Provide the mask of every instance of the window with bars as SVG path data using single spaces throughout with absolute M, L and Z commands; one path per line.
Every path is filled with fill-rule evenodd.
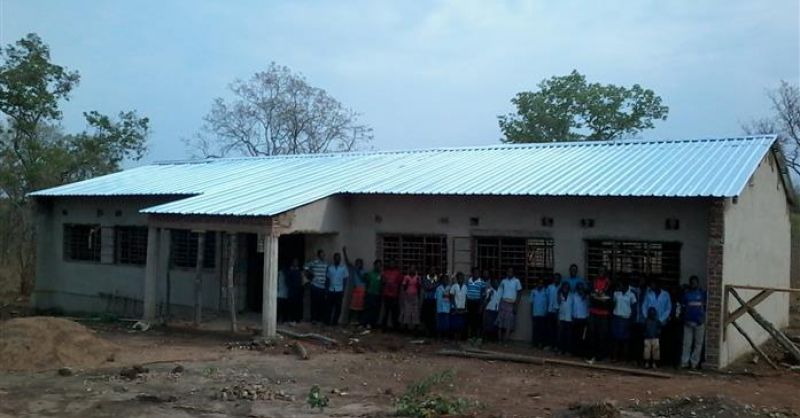
M 119 264 L 123 264 L 142 265 L 146 264 L 148 233 L 148 228 L 144 226 L 117 226 L 114 228 L 115 246 L 115 262 Z
M 447 272 L 447 240 L 445 235 L 395 235 L 385 234 L 378 236 L 377 242 L 378 246 L 377 251 L 378 258 L 383 259 L 384 263 L 394 260 L 402 271 L 406 271 L 409 267 L 414 266 L 422 273 L 434 269 L 439 272 Z
M 100 262 L 101 244 L 101 229 L 99 224 L 64 224 L 63 229 L 63 251 L 65 259 L 71 261 L 83 261 Z
M 552 275 L 554 270 L 553 239 L 547 238 L 486 237 L 479 237 L 474 239 L 473 245 L 474 265 L 482 271 L 487 269 L 493 277 L 501 277 L 505 274 L 505 270 L 511 267 L 527 289 L 533 286 L 536 279 Z
M 171 237 L 171 262 L 173 266 L 187 268 L 196 266 L 197 262 L 198 233 L 187 230 L 172 230 L 170 235 Z M 205 235 L 203 267 L 209 269 L 215 268 L 216 257 L 216 233 L 208 230 Z
M 590 240 L 586 242 L 587 254 L 587 275 L 590 279 L 595 277 L 601 273 L 603 269 L 608 269 L 614 278 L 618 278 L 635 273 L 654 278 L 665 280 L 666 284 L 677 284 L 680 278 L 680 257 L 681 243 L 673 242 L 626 241 L 604 240 Z

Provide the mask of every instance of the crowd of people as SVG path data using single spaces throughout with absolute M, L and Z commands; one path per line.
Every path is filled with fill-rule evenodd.
M 302 321 L 305 289 L 309 287 L 311 322 L 332 325 L 337 324 L 341 316 L 345 291 L 349 289 L 349 319 L 364 327 L 422 333 L 441 339 L 495 339 L 501 342 L 509 340 L 515 331 L 523 287 L 512 268 L 507 268 L 501 278 L 475 268 L 467 278 L 461 271 L 451 275 L 434 271 L 421 272 L 413 265 L 402 270 L 393 260 L 376 260 L 368 271 L 361 258 L 351 262 L 344 247 L 342 253 L 335 253 L 330 264 L 320 249 L 316 258 L 301 267 L 297 259 L 280 271 L 278 289 L 278 321 Z M 581 356 L 592 362 L 609 358 L 613 361 L 637 361 L 646 368 L 669 364 L 687 368 L 699 368 L 702 360 L 705 329 L 706 293 L 699 285 L 699 278 L 693 275 L 685 286 L 663 289 L 659 278 L 645 278 L 635 273 L 613 278 L 609 271 L 604 271 L 589 281 L 580 276 L 577 265 L 572 264 L 565 279 L 558 273 L 535 279 L 530 293 L 531 339 L 532 346 L 564 354 Z

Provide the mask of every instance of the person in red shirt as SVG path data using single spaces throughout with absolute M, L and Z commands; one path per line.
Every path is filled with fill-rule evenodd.
M 388 329 L 390 319 L 392 329 L 397 329 L 399 325 L 398 321 L 399 311 L 399 298 L 401 285 L 403 280 L 403 276 L 394 260 L 388 260 L 382 275 L 382 294 L 384 313 L 382 324 L 384 330 Z
M 603 269 L 601 273 L 596 277 L 594 279 L 592 283 L 592 288 L 593 292 L 599 292 L 602 290 L 603 293 L 610 294 L 610 273 L 608 269 Z

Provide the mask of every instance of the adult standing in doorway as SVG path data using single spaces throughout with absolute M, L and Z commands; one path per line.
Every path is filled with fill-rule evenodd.
M 393 329 L 397 329 L 399 325 L 398 321 L 399 313 L 399 303 L 400 289 L 402 282 L 403 276 L 395 261 L 396 260 L 389 260 L 386 267 L 383 272 L 382 277 L 382 293 L 384 313 L 382 324 L 383 330 L 388 330 L 390 320 Z
M 641 305 L 641 313 L 646 315 L 650 308 L 656 309 L 656 318 L 661 325 L 662 329 L 668 325 L 672 312 L 672 304 L 670 294 L 662 289 L 658 279 L 652 279 L 649 284 Z M 660 337 L 660 346 L 662 350 L 669 345 L 670 337 L 668 333 L 662 333 Z
M 349 270 L 346 265 L 342 261 L 341 253 L 335 253 L 333 257 L 333 263 L 328 266 L 326 271 L 327 283 L 327 296 L 328 309 L 325 315 L 327 324 L 332 325 L 338 324 L 341 314 L 341 309 L 344 291 L 349 275 Z
M 505 278 L 501 281 L 498 291 L 501 293 L 501 299 L 500 306 L 497 318 L 498 334 L 499 341 L 507 341 L 514 329 L 516 320 L 516 310 L 519 300 L 519 293 L 522 289 L 521 282 L 514 274 L 513 268 L 508 267 Z
M 316 323 L 325 322 L 326 302 L 327 268 L 328 264 L 325 259 L 325 253 L 321 248 L 317 252 L 317 258 L 307 263 L 304 268 L 306 276 L 310 282 L 310 301 L 311 319 L 312 323 Z
M 682 302 L 684 307 L 683 318 L 683 345 L 681 362 L 681 366 L 685 368 L 699 368 L 704 341 L 705 327 L 705 321 L 707 297 L 706 293 L 699 285 L 699 278 L 696 276 L 691 276 L 689 282 L 689 287 L 683 295 Z
M 288 267 L 284 270 L 284 274 L 288 293 L 288 321 L 293 322 L 302 321 L 303 317 L 304 297 L 304 284 L 299 259 L 293 258 Z

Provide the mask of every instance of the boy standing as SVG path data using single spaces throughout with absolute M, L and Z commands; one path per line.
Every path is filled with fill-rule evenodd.
M 458 271 L 455 282 L 450 288 L 450 292 L 453 308 L 451 311 L 450 328 L 456 339 L 460 340 L 465 327 L 467 293 L 468 291 L 467 287 L 464 283 L 464 274 Z
M 572 346 L 573 352 L 577 355 L 586 356 L 586 347 L 585 342 L 587 321 L 589 317 L 589 301 L 586 289 L 585 282 L 580 282 L 576 284 L 576 289 L 573 294 L 572 315 L 572 325 L 573 329 Z
M 644 350 L 643 354 L 644 366 L 646 368 L 657 368 L 657 363 L 660 359 L 660 344 L 659 339 L 662 325 L 660 320 L 657 317 L 657 310 L 653 307 L 649 307 L 647 313 L 647 317 L 644 323 Z
M 546 319 L 546 327 L 545 348 L 551 347 L 556 350 L 558 319 L 558 294 L 560 286 L 560 276 L 555 275 L 550 278 L 550 283 L 546 288 L 548 305 Z
M 559 289 L 557 297 L 558 308 L 557 351 L 563 354 L 568 354 L 571 350 L 570 342 L 572 332 L 571 328 L 572 324 L 572 299 L 573 295 L 570 291 L 570 284 L 564 281 Z

